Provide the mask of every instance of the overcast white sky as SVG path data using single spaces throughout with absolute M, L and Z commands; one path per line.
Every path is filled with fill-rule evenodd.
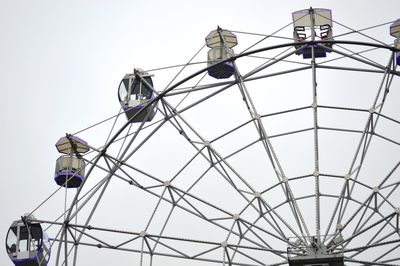
M 117 87 L 121 78 L 135 67 L 146 69 L 184 63 L 204 44 L 204 37 L 218 25 L 228 29 L 268 34 L 291 21 L 291 12 L 312 6 L 333 9 L 333 18 L 355 28 L 362 28 L 394 20 L 400 17 L 400 2 L 396 0 L 375 1 L 369 0 L 304 1 L 284 0 L 277 1 L 257 0 L 248 1 L 174 0 L 167 1 L 77 0 L 65 1 L 43 0 L 0 0 L 0 120 L 1 124 L 0 139 L 1 155 L 0 218 L 0 243 L 4 243 L 8 227 L 14 219 L 31 210 L 55 188 L 53 177 L 55 160 L 58 156 L 53 144 L 67 132 L 72 133 L 118 112 Z M 0 265 L 12 265 L 4 250 L 0 250 Z M 392 40 L 387 31 L 385 42 Z M 79 263 L 86 266 L 91 263 Z M 59 202 L 62 209 L 63 203 Z

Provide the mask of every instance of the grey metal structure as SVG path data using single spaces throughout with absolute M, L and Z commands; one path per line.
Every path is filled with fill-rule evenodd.
M 82 265 L 88 247 L 113 257 L 113 264 L 150 265 L 327 265 L 400 265 L 400 172 L 400 115 L 398 107 L 400 91 L 400 75 L 394 56 L 399 52 L 388 33 L 390 22 L 358 31 L 328 17 L 330 23 L 335 25 L 335 34 L 327 39 L 315 38 L 315 21 L 327 20 L 324 14 L 310 9 L 292 23 L 269 35 L 230 30 L 237 38 L 236 54 L 226 59 L 235 69 L 233 76 L 222 81 L 209 77 L 207 64 L 204 60 L 206 51 L 200 50 L 187 64 L 145 71 L 157 80 L 158 74 L 174 70 L 163 87 L 158 80 L 156 96 L 147 102 L 147 106 L 158 104 L 157 113 L 151 121 L 132 124 L 144 111 L 140 111 L 126 118 L 123 111 L 114 116 L 73 134 L 77 137 L 91 135 L 89 151 L 83 158 L 85 162 L 85 176 L 80 187 L 67 199 L 67 189 L 60 187 L 45 200 L 65 191 L 65 207 L 54 220 L 38 216 L 34 221 L 46 226 L 52 241 L 52 260 L 49 265 Z M 311 36 L 299 42 L 290 37 L 297 23 L 311 16 Z M 380 29 L 388 36 L 387 43 L 371 36 L 367 32 L 372 29 Z M 310 49 L 310 59 L 304 59 L 296 55 L 304 48 Z M 316 57 L 315 50 L 322 48 L 330 52 L 326 57 Z M 241 42 L 248 37 L 255 38 L 241 48 Z M 45 208 L 44 202 L 31 212 L 35 213 Z M 111 129 L 104 133 L 104 127 Z

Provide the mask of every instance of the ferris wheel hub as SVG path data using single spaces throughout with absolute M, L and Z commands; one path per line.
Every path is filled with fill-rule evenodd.
M 340 243 L 343 242 L 343 238 L 339 236 L 329 242 L 328 246 L 321 242 L 321 240 L 317 237 L 313 236 L 311 239 L 311 243 L 307 245 L 300 241 L 294 242 L 300 244 L 288 247 L 289 254 L 297 254 L 288 258 L 289 266 L 321 265 L 324 266 L 344 266 L 344 260 L 343 255 L 341 251 Z

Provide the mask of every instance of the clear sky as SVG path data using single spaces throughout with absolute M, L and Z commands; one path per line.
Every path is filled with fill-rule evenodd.
M 392 21 L 400 17 L 400 2 L 396 0 L 375 1 L 371 0 L 300 1 L 288 0 L 275 1 L 261 0 L 244 1 L 234 0 L 228 1 L 160 0 L 138 1 L 77 0 L 65 1 L 43 0 L 0 0 L 0 117 L 1 124 L 0 143 L 3 152 L 0 158 L 2 170 L 0 192 L 0 243 L 4 243 L 7 230 L 12 221 L 37 206 L 55 187 L 53 176 L 55 161 L 58 156 L 54 143 L 67 132 L 72 133 L 117 113 L 119 109 L 117 97 L 117 87 L 124 74 L 131 72 L 133 67 L 148 69 L 184 63 L 204 44 L 204 37 L 218 25 L 231 30 L 268 34 L 291 21 L 291 12 L 312 6 L 332 9 L 335 19 L 357 29 Z M 0 250 L 0 265 L 12 265 L 4 250 Z M 386 28 L 381 40 L 388 43 L 392 40 Z M 50 206 L 64 208 L 61 199 Z M 77 265 L 88 265 L 94 263 L 82 262 Z

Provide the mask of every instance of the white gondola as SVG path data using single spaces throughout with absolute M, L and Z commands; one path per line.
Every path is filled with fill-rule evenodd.
M 217 30 L 214 30 L 209 33 L 206 38 L 206 45 L 211 48 L 208 52 L 208 56 L 207 60 L 209 68 L 208 70 L 208 74 L 213 77 L 217 79 L 221 79 L 228 78 L 232 76 L 234 72 L 234 66 L 231 61 L 227 61 L 223 63 L 217 64 L 220 62 L 230 58 L 234 55 L 232 48 L 237 45 L 237 40 L 236 35 L 229 31 L 218 27 Z
M 295 54 L 302 55 L 304 59 L 312 58 L 312 49 L 314 49 L 314 53 L 315 57 L 326 57 L 326 52 L 331 52 L 331 50 L 324 48 L 327 47 L 332 48 L 332 43 L 326 43 L 322 45 L 306 45 L 304 48 L 302 42 L 309 41 L 320 40 L 329 41 L 333 41 L 332 32 L 332 13 L 330 9 L 317 8 L 315 9 L 311 8 L 307 9 L 298 11 L 292 13 L 294 32 L 293 30 L 293 37 L 296 44 L 294 48 L 299 49 Z
M 148 102 L 155 98 L 155 95 L 153 87 L 153 82 L 150 75 L 140 69 L 135 69 L 134 74 L 126 74 L 122 80 L 119 86 L 119 91 L 118 95 L 120 103 L 128 119 L 132 122 L 142 122 L 151 121 L 154 117 L 156 113 L 157 109 L 157 105 L 155 102 L 146 108 Z M 145 109 L 137 115 L 136 115 L 141 109 Z
M 75 188 L 80 187 L 81 183 L 83 182 L 85 165 L 84 161 L 81 157 L 81 155 L 89 151 L 89 148 L 86 142 L 79 138 L 74 136 L 68 136 L 60 138 L 56 145 L 57 150 L 63 155 L 58 158 L 56 162 L 55 175 L 54 179 L 59 186 L 70 188 Z
M 39 222 L 31 221 L 35 218 L 32 215 L 20 220 L 14 221 L 11 225 L 7 234 L 6 243 L 6 249 L 9 256 L 13 263 L 17 266 L 46 266 L 50 257 L 50 244 L 48 239 Z

